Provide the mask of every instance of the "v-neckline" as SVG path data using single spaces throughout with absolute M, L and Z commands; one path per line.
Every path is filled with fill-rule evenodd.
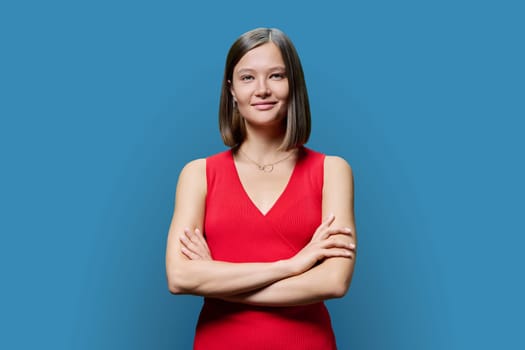
M 301 160 L 301 149 L 300 147 L 297 153 L 297 158 L 291 173 L 284 188 L 279 195 L 278 195 L 273 203 L 265 213 L 257 206 L 250 196 L 244 185 L 242 181 L 236 165 L 233 150 L 230 151 L 231 164 L 233 168 L 237 182 L 240 188 L 246 199 L 257 212 L 263 217 L 267 217 L 276 207 L 280 203 L 290 187 L 295 176 L 299 161 Z

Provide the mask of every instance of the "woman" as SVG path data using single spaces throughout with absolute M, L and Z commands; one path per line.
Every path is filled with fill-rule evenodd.
M 260 28 L 243 34 L 231 47 L 227 57 L 220 104 L 219 118 L 221 135 L 230 150 L 188 163 L 181 172 L 178 182 L 174 214 L 168 236 L 166 262 L 169 291 L 175 294 L 191 294 L 205 296 L 204 305 L 197 325 L 194 348 L 207 350 L 222 349 L 335 349 L 336 345 L 329 316 L 323 301 L 330 298 L 342 297 L 348 289 L 354 268 L 356 239 L 353 210 L 353 181 L 351 169 L 344 159 L 324 155 L 304 147 L 310 132 L 310 110 L 303 72 L 299 58 L 291 41 L 280 30 Z

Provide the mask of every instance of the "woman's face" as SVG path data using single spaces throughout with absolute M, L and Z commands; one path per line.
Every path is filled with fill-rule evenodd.
M 288 80 L 283 59 L 279 49 L 274 43 L 270 42 L 253 49 L 247 52 L 240 60 L 234 68 L 231 85 L 231 92 L 237 104 L 240 113 L 245 119 L 247 123 L 253 126 L 263 126 L 282 125 L 282 120 L 286 117 L 288 104 L 289 88 Z

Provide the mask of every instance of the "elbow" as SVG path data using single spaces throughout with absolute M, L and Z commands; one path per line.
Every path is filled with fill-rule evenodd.
M 332 277 L 331 283 L 327 283 L 328 286 L 330 286 L 328 292 L 328 298 L 331 299 L 341 298 L 345 296 L 349 289 L 351 280 L 351 276 L 342 276 L 338 274 L 334 274 L 330 277 Z
M 326 285 L 328 288 L 328 298 L 333 299 L 340 298 L 344 297 L 347 293 L 350 287 L 353 276 L 354 267 L 353 263 L 350 265 L 348 265 L 342 268 L 336 268 L 330 269 L 326 275 L 327 281 Z
M 169 280 L 168 281 L 168 289 L 171 294 L 176 295 L 185 294 L 184 291 L 184 289 L 180 287 L 180 285 Z
M 330 298 L 332 299 L 341 298 L 345 296 L 350 286 L 346 283 L 339 281 L 332 286 L 330 293 Z
M 188 294 L 188 281 L 182 272 L 182 269 L 168 269 L 167 274 L 167 279 L 168 289 L 171 294 L 177 295 L 184 294 Z
M 167 279 L 168 289 L 170 293 L 176 295 L 180 294 L 184 294 L 184 291 L 181 285 L 177 279 L 172 276 L 171 277 L 168 273 Z

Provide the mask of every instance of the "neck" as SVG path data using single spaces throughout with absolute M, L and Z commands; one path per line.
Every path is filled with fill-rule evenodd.
M 270 163 L 288 154 L 290 151 L 279 150 L 280 147 L 284 138 L 284 133 L 283 129 L 277 130 L 275 128 L 261 129 L 255 129 L 247 126 L 247 131 L 246 138 L 239 148 L 251 158 L 257 162 L 262 164 L 266 163 Z

